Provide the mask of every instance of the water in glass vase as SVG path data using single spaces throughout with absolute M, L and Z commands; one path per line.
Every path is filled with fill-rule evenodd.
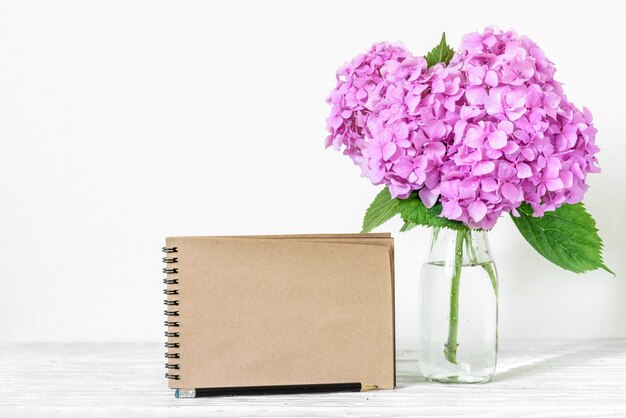
M 481 383 L 489 381 L 495 372 L 497 353 L 497 272 L 489 251 L 487 233 L 483 231 L 454 231 L 446 229 L 434 229 L 429 255 L 423 266 L 420 278 L 419 321 L 419 339 L 418 354 L 420 370 L 426 379 L 446 383 Z

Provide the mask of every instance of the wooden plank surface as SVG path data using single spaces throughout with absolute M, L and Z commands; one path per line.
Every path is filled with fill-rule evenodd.
M 0 377 L 0 417 L 161 416 L 199 417 L 216 416 L 259 416 L 263 417 L 306 416 L 310 417 L 345 416 L 373 417 L 378 416 L 516 417 L 572 416 L 589 417 L 626 416 L 626 340 L 585 341 L 509 341 L 501 344 L 497 375 L 493 382 L 482 385 L 447 385 L 427 383 L 419 376 L 414 352 L 400 352 L 398 367 L 398 389 L 391 391 L 304 395 L 185 399 L 175 399 L 163 377 L 163 349 L 158 344 L 4 344 L 0 350 L 3 365 Z

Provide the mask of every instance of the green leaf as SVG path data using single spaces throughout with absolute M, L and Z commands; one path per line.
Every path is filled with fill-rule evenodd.
M 399 213 L 405 222 L 400 231 L 404 232 L 419 226 L 425 226 L 447 228 L 455 230 L 464 230 L 468 228 L 463 223 L 447 219 L 439 216 L 442 209 L 440 202 L 431 208 L 426 208 L 415 191 L 406 199 L 392 199 L 387 187 L 385 187 L 376 197 L 367 210 L 364 219 L 361 233 L 367 233 L 371 231 Z
M 399 211 L 403 220 L 407 223 L 417 225 L 446 228 L 457 230 L 464 230 L 468 228 L 462 223 L 458 221 L 454 221 L 443 217 L 439 217 L 442 209 L 440 202 L 436 204 L 431 208 L 426 208 L 415 191 L 406 199 L 398 199 Z
M 415 224 L 409 222 L 405 222 L 402 227 L 401 226 L 400 232 L 406 232 L 418 226 L 419 225 Z
M 577 273 L 582 273 L 600 268 L 615 275 L 604 263 L 602 257 L 602 251 L 603 245 L 595 222 L 582 203 L 572 204 L 564 204 L 555 211 L 545 213 L 543 217 L 532 217 L 533 210 L 529 204 L 524 203 L 518 209 L 520 216 L 512 218 L 520 232 L 535 250 L 548 260 L 564 269 Z
M 399 213 L 398 203 L 398 199 L 392 199 L 387 187 L 385 187 L 375 198 L 367 210 L 363 220 L 363 224 L 361 233 L 366 233 L 370 232 L 375 228 L 381 225 Z
M 444 32 L 441 39 L 440 43 L 429 52 L 425 57 L 428 67 L 432 67 L 438 63 L 442 63 L 449 64 L 450 61 L 454 54 L 454 50 L 446 43 L 446 37 Z

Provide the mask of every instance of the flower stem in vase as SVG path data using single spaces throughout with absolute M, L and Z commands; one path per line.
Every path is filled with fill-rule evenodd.
M 489 263 L 479 263 L 479 262 L 474 245 L 472 241 L 472 232 L 471 230 L 466 233 L 465 238 L 467 246 L 467 251 L 469 255 L 472 267 L 475 266 L 480 265 L 487 274 L 491 282 L 494 291 L 497 298 L 497 281 L 495 273 L 493 266 Z
M 463 230 L 459 230 L 456 235 L 455 248 L 455 253 L 451 284 L 450 297 L 449 327 L 448 338 L 444 351 L 446 359 L 453 364 L 457 364 L 456 358 L 458 343 L 457 344 L 458 328 L 458 314 L 459 288 L 463 259 L 463 247 L 466 232 Z

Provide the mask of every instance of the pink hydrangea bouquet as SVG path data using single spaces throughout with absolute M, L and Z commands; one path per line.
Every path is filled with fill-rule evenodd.
M 592 114 L 587 108 L 580 109 L 569 101 L 555 75 L 555 66 L 533 41 L 512 31 L 487 28 L 481 33 L 471 33 L 464 36 L 456 53 L 447 45 L 444 34 L 439 45 L 424 57 L 415 56 L 399 44 L 380 43 L 337 70 L 337 84 L 327 99 L 332 108 L 327 121 L 328 135 L 325 145 L 344 152 L 373 184 L 385 186 L 368 209 L 363 222 L 363 232 L 368 232 L 399 213 L 404 221 L 403 231 L 418 225 L 465 230 L 490 230 L 503 213 L 509 213 L 522 235 L 544 257 L 565 269 L 579 273 L 600 268 L 610 271 L 601 258 L 602 243 L 594 221 L 581 202 L 587 187 L 587 174 L 599 172 Z

